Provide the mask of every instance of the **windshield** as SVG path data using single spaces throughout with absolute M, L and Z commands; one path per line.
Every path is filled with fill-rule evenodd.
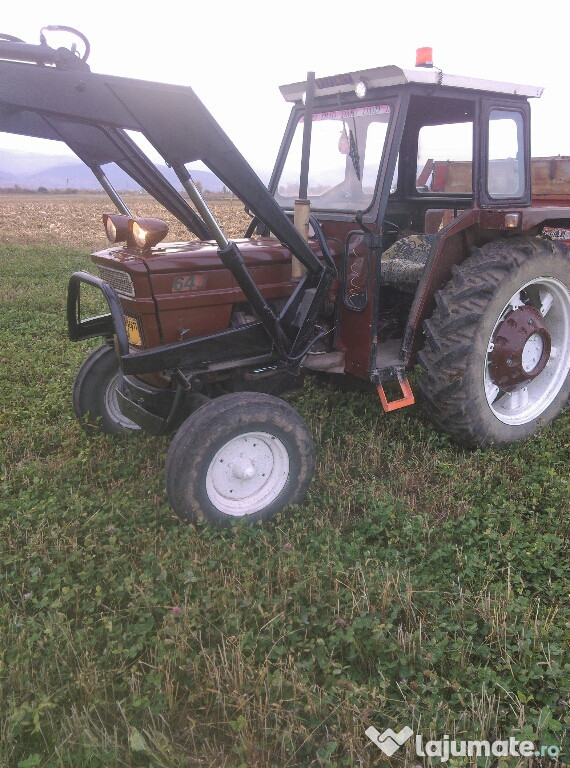
M 308 186 L 308 196 L 314 208 L 330 210 L 366 210 L 372 202 L 380 163 L 384 147 L 391 110 L 387 104 L 323 112 L 313 114 Z M 278 184 L 275 199 L 283 208 L 292 208 L 299 192 L 303 130 L 303 117 L 301 114 L 294 133 Z

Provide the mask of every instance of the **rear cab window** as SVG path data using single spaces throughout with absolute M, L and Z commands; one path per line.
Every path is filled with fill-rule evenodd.
M 473 189 L 473 123 L 469 121 L 464 123 L 453 123 L 437 125 L 427 125 L 420 128 L 418 136 L 418 149 L 416 171 L 416 189 L 419 194 L 439 193 L 458 194 L 471 194 Z

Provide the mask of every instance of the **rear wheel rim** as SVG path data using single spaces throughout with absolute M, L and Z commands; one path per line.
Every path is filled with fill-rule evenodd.
M 206 492 L 211 503 L 222 513 L 237 517 L 255 513 L 267 507 L 277 499 L 287 483 L 290 465 L 288 452 L 283 442 L 273 434 L 254 431 L 241 434 L 225 443 L 216 453 L 206 472 Z
M 120 373 L 116 373 L 110 380 L 105 390 L 104 397 L 104 405 L 105 411 L 112 421 L 121 427 L 126 430 L 138 430 L 141 428 L 138 425 L 123 415 L 120 409 L 117 394 L 117 389 L 119 382 Z
M 555 278 L 539 277 L 523 285 L 508 301 L 499 315 L 489 339 L 484 370 L 484 384 L 487 401 L 492 412 L 497 419 L 507 425 L 521 425 L 540 417 L 557 396 L 566 381 L 570 367 L 570 292 L 564 284 Z M 493 377 L 491 362 L 497 330 L 513 314 L 525 306 L 533 306 L 542 316 L 550 341 L 550 349 L 548 359 L 535 376 L 506 392 L 499 387 Z M 535 334 L 531 336 L 521 352 L 520 366 L 528 373 L 532 375 L 533 366 L 540 356 L 543 340 Z

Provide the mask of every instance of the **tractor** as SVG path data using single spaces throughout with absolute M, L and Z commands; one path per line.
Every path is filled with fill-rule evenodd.
M 529 99 L 541 96 L 542 88 L 446 74 L 433 65 L 430 49 L 419 49 L 415 68 L 405 69 L 391 65 L 320 77 L 309 71 L 306 79 L 280 88 L 291 109 L 270 180 L 264 184 L 191 88 L 91 73 L 88 38 L 71 28 L 46 27 L 37 46 L 8 35 L 0 36 L 0 131 L 62 141 L 92 170 L 114 206 L 102 219 L 110 247 L 92 254 L 93 272 L 75 271 L 68 284 L 67 317 L 70 340 L 102 339 L 77 372 L 72 406 L 82 426 L 112 434 L 142 431 L 155 435 L 173 433 L 165 466 L 166 490 L 172 509 L 186 522 L 204 518 L 218 526 L 243 518 L 249 522 L 266 521 L 286 506 L 301 502 L 311 481 L 315 456 L 312 436 L 299 413 L 279 395 L 308 373 L 374 389 L 387 413 L 415 403 L 408 373 L 419 365 L 418 392 L 430 421 L 463 446 L 499 447 L 530 437 L 560 414 L 570 395 L 570 179 L 566 157 L 531 159 Z M 219 225 L 189 167 L 199 161 L 244 204 L 251 220 L 241 238 L 228 239 Z M 189 230 L 188 242 L 167 242 L 168 226 L 159 218 L 138 218 L 108 179 L 106 165 L 115 164 Z M 102 293 L 106 310 L 90 318 L 82 310 L 82 294 L 88 288 Z M 47 44 L 52 30 L 76 36 L 80 43 L 56 49 Z M 147 141 L 174 175 L 171 181 L 146 149 Z

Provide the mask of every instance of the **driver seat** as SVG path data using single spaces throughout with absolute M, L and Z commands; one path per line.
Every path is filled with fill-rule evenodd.
M 390 246 L 381 256 L 381 264 L 380 285 L 391 286 L 408 293 L 415 293 L 418 284 L 436 235 L 432 234 L 415 234 L 402 237 Z

